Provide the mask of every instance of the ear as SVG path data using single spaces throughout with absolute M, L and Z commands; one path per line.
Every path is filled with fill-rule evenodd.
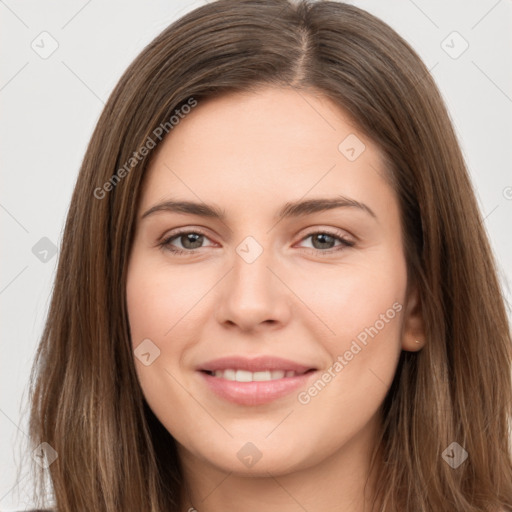
M 416 285 L 412 285 L 408 291 L 406 300 L 402 331 L 402 350 L 414 352 L 423 348 L 426 342 L 425 337 L 425 331 L 421 303 L 419 296 L 418 288 Z

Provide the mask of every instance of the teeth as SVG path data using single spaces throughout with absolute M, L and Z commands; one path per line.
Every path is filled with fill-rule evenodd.
M 271 372 L 269 371 L 261 371 L 257 372 L 252 373 L 252 381 L 266 381 L 271 380 Z
M 224 371 L 224 378 L 228 380 L 232 380 L 232 381 L 236 380 L 236 374 L 235 370 L 229 369 Z M 222 378 L 222 375 L 221 376 Z
M 227 380 L 241 382 L 264 381 L 276 380 L 288 377 L 293 377 L 296 375 L 296 371 L 271 370 L 252 372 L 244 370 L 227 369 L 225 370 L 216 370 L 214 373 L 215 377 L 223 378 Z
M 253 375 L 251 372 L 243 370 L 237 370 L 236 373 L 234 381 L 235 380 L 239 382 L 251 382 L 253 379 Z

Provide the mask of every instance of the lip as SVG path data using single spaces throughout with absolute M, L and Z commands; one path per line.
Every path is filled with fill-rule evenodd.
M 274 401 L 291 393 L 298 388 L 305 385 L 310 378 L 317 373 L 316 368 L 281 358 L 264 356 L 250 359 L 234 356 L 214 360 L 206 363 L 197 368 L 199 374 L 210 390 L 221 398 L 237 405 L 255 406 L 264 404 Z M 213 376 L 205 372 L 227 369 L 239 369 L 253 372 L 269 370 L 295 371 L 297 375 L 269 381 L 237 382 Z

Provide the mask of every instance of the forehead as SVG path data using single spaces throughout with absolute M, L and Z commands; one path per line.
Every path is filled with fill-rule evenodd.
M 371 199 L 385 207 L 386 201 L 393 200 L 393 192 L 384 178 L 384 161 L 381 153 L 374 143 L 361 133 L 339 106 L 319 93 L 287 88 L 269 88 L 254 92 L 232 93 L 202 101 L 188 114 L 182 117 L 160 144 L 146 175 L 141 207 L 148 207 L 151 203 L 170 194 L 197 200 L 207 198 L 241 206 L 260 205 L 282 202 L 287 198 L 341 193 L 363 201 Z

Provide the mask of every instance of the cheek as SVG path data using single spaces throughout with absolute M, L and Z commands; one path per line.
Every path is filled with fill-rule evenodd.
M 195 423 L 195 418 L 201 417 L 201 410 L 185 391 L 190 385 L 180 372 L 184 352 L 197 341 L 197 322 L 194 318 L 195 305 L 198 301 L 198 290 L 191 282 L 191 276 L 185 277 L 183 272 L 171 271 L 153 263 L 150 258 L 139 258 L 136 251 L 132 257 L 128 270 L 126 290 L 129 323 L 137 377 L 147 403 L 160 421 L 181 442 L 189 443 L 189 426 Z M 149 352 L 149 362 L 138 355 Z
M 316 266 L 314 271 L 297 273 L 289 272 L 285 279 L 303 304 L 300 308 L 306 313 L 300 317 L 302 322 L 307 322 L 309 331 L 314 329 L 317 341 L 323 341 L 332 356 L 348 349 L 352 340 L 359 338 L 361 342 L 371 338 L 368 329 L 375 335 L 375 328 L 384 335 L 379 339 L 390 338 L 398 345 L 402 319 L 399 310 L 403 309 L 407 281 L 406 264 L 402 251 L 382 250 L 363 258 L 348 259 L 343 263 L 334 265 Z
M 327 422 L 329 416 L 349 429 L 355 420 L 363 422 L 374 414 L 384 398 L 393 380 L 401 350 L 401 336 L 407 278 L 405 257 L 400 250 L 389 250 L 352 265 L 348 264 L 320 270 L 308 278 L 303 276 L 295 281 L 294 288 L 306 301 L 308 307 L 315 315 L 305 315 L 306 329 L 316 333 L 315 339 L 328 355 L 328 364 L 315 383 L 298 396 L 298 402 Z
M 155 258 L 136 249 L 133 253 L 128 267 L 126 289 L 126 298 L 131 338 L 137 376 L 147 402 L 155 413 L 167 427 L 173 427 L 175 418 L 169 417 L 168 404 L 173 402 L 175 410 L 190 411 L 190 397 L 184 390 L 190 387 L 190 373 L 182 370 L 190 365 L 187 358 L 196 345 L 201 342 L 201 330 L 210 312 L 205 310 L 209 305 L 207 294 L 216 280 L 211 270 L 199 267 L 185 271 L 183 266 L 166 264 L 161 257 Z M 151 356 L 145 360 L 138 355 L 148 352 Z
M 209 280 L 200 272 L 180 272 L 179 267 L 172 269 L 153 262 L 148 257 L 145 261 L 134 255 L 128 269 L 127 284 L 126 288 L 128 313 L 132 338 L 132 343 L 135 348 L 143 339 L 150 338 L 161 347 L 174 336 L 177 330 L 186 337 L 186 331 L 196 325 L 197 307 L 198 300 L 207 292 Z M 172 346 L 177 350 L 179 346 L 173 342 Z M 169 344 L 164 347 L 168 350 Z
M 178 364 L 181 350 L 179 342 L 167 343 L 174 333 L 174 327 L 182 316 L 180 302 L 185 300 L 186 290 L 182 292 L 178 282 L 172 282 L 172 289 L 169 285 L 171 281 L 164 271 L 147 258 L 143 258 L 135 251 L 130 261 L 128 269 L 126 289 L 126 298 L 132 346 L 136 371 L 141 386 L 148 403 L 153 406 L 153 402 L 167 387 L 170 391 L 168 380 L 170 376 L 165 370 L 175 374 L 171 364 Z M 186 325 L 186 322 L 181 322 L 179 326 Z

